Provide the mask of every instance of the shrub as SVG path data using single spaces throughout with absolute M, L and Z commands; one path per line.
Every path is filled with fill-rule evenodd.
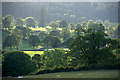
M 68 63 L 66 63 L 67 61 L 65 51 L 60 49 L 53 49 L 55 50 L 45 51 L 44 50 L 44 54 L 42 56 L 42 60 L 44 68 L 48 69 L 49 68 L 54 68 L 54 69 L 59 67 L 64 66 Z
M 34 60 L 33 62 L 31 58 L 28 54 L 23 53 L 25 52 L 19 51 L 11 51 L 9 52 L 5 52 L 3 55 L 3 61 L 2 62 L 3 66 L 2 64 L 3 70 L 2 68 L 3 74 L 3 76 L 13 76 L 26 75 L 36 70 L 37 68 L 37 64 Z

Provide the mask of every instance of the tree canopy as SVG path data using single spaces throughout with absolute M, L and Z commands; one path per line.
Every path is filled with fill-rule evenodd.
M 23 52 L 19 51 L 13 51 L 9 52 L 5 52 L 3 55 L 3 59 L 2 57 L 3 61 L 2 63 L 3 67 L 2 69 L 3 73 L 2 76 L 5 76 L 3 77 L 7 76 L 11 76 L 15 77 L 16 75 L 16 77 L 22 75 L 27 75 L 32 72 L 36 70 L 37 69 L 37 65 L 35 61 L 32 61 L 30 56 L 27 54 Z
M 69 29 L 65 27 L 65 28 L 62 29 L 60 33 L 62 38 L 64 39 L 62 40 L 65 40 L 69 38 L 70 38 L 71 34 Z
M 94 28 L 90 28 L 86 29 L 88 30 L 79 28 L 75 30 L 76 35 L 74 40 L 71 43 L 69 47 L 70 51 L 69 53 L 71 57 L 72 56 L 74 64 L 75 64 L 76 66 L 77 62 L 82 65 L 82 64 L 86 65 L 90 65 L 95 67 L 96 65 L 103 66 L 104 64 L 109 65 L 112 65 L 113 63 L 112 61 L 114 60 L 114 62 L 116 61 L 117 63 L 117 59 L 116 59 L 114 54 L 112 52 L 113 48 L 114 49 L 118 47 L 114 45 L 116 45 L 119 43 L 115 40 L 112 40 L 112 39 L 105 37 L 107 36 L 104 31 L 99 29 L 97 30 Z M 106 60 L 107 63 L 105 63 Z M 108 60 L 109 62 L 109 63 L 107 62 Z M 104 60 L 104 63 L 103 62 Z
M 12 29 L 13 27 L 13 25 L 14 17 L 10 15 L 6 15 L 6 17 L 4 18 L 2 18 L 2 24 L 3 28 L 4 28 L 7 29 L 5 28 Z
M 32 17 L 27 17 L 26 20 L 26 26 L 29 27 L 36 27 L 35 23 L 36 25 L 35 20 L 33 17 Z
M 14 35 L 16 40 L 17 40 L 17 45 L 16 43 L 17 49 L 18 51 L 18 46 L 21 45 L 22 45 L 23 37 L 22 31 L 19 29 L 16 28 L 12 30 L 11 34 Z
M 54 36 L 48 35 L 44 38 L 43 43 L 46 44 L 47 48 L 47 50 L 50 45 L 51 47 L 54 48 L 60 47 L 61 43 L 60 39 L 56 36 Z
M 10 52 L 12 49 L 12 47 L 17 45 L 18 41 L 15 35 L 13 33 L 12 35 L 8 35 L 5 39 L 3 43 L 3 49 L 7 48 L 5 47 L 10 47 Z
M 18 26 L 23 26 L 24 22 L 22 19 L 18 18 L 17 17 L 15 25 Z
M 65 20 L 61 20 L 60 22 L 59 20 L 59 27 L 62 28 L 67 27 L 67 22 Z
M 35 45 L 36 46 L 39 46 L 40 44 L 40 40 L 37 36 L 33 35 L 32 34 L 29 38 L 29 46 L 31 47 L 32 46 L 34 50 Z

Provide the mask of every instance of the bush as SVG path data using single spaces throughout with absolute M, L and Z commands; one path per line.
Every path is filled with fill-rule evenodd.
M 33 62 L 31 58 L 28 54 L 23 53 L 25 52 L 17 51 L 12 51 L 8 52 L 5 52 L 3 55 L 2 65 L 3 63 L 2 67 L 4 68 L 2 69 L 3 73 L 3 76 L 16 76 L 23 75 L 27 75 L 32 72 L 36 70 L 37 68 L 37 64 L 34 60 Z
M 43 65 L 45 69 L 51 68 L 54 69 L 62 66 L 66 66 L 67 62 L 66 64 L 67 60 L 67 57 L 64 50 L 58 49 L 53 49 L 55 50 L 45 51 L 44 52 L 43 56 L 42 54 L 42 59 Z

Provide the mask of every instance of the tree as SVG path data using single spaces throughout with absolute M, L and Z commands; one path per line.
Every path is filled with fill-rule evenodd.
M 48 34 L 44 32 L 40 32 L 39 31 L 38 36 L 40 38 L 41 42 L 47 34 L 48 36 Z
M 56 48 L 61 46 L 61 42 L 59 38 L 56 36 L 52 36 L 51 42 L 53 43 L 51 44 L 53 48 Z
M 37 36 L 33 35 L 32 34 L 29 38 L 29 46 L 31 47 L 32 46 L 34 50 L 35 45 L 36 46 L 39 46 L 40 44 L 40 40 Z
M 15 77 L 22 75 L 27 75 L 32 72 L 34 72 L 37 68 L 37 63 L 36 62 L 31 60 L 31 57 L 27 54 L 21 51 L 9 51 L 11 52 L 6 52 L 3 54 L 2 63 L 2 72 L 3 70 L 2 76 L 4 77 L 8 76 L 12 76 L 14 77 L 17 76 Z
M 75 24 L 74 23 L 70 23 L 68 27 L 69 28 L 72 30 L 75 29 Z
M 109 35 L 112 39 L 114 37 L 113 30 L 114 32 L 114 27 L 111 25 L 109 25 L 107 29 L 108 36 Z
M 2 19 L 2 24 L 3 28 L 8 29 L 6 28 L 11 29 L 13 28 L 13 26 L 12 21 L 9 20 L 12 20 L 7 17 L 3 18 Z
M 18 51 L 18 45 L 21 45 L 23 40 L 23 38 L 22 31 L 19 29 L 16 28 L 12 30 L 11 34 L 15 35 L 16 38 L 15 38 L 17 41 L 17 45 L 16 43 L 17 49 Z
M 51 26 L 53 30 L 57 30 L 56 29 L 58 26 L 56 22 L 52 21 L 49 23 L 49 26 Z
M 60 47 L 61 43 L 60 39 L 56 36 L 51 36 L 49 35 L 45 37 L 43 41 L 43 43 L 47 45 L 47 51 L 49 46 L 50 46 L 54 48 L 59 47 Z
M 51 42 L 52 36 L 49 35 L 45 36 L 45 37 L 42 42 L 47 46 L 47 50 L 48 52 L 48 48 L 51 44 Z
M 83 28 L 87 28 L 87 23 L 86 22 L 82 22 L 81 25 Z
M 10 24 L 11 24 L 9 20 L 10 19 L 4 18 L 2 18 L 2 24 L 3 28 L 9 28 Z
M 11 51 L 13 46 L 15 46 L 18 42 L 15 35 L 13 33 L 12 35 L 8 35 L 5 39 L 3 43 L 3 49 L 7 47 L 10 47 L 10 51 Z
M 120 38 L 120 24 L 118 24 L 115 28 L 113 32 L 115 37 L 116 38 Z
M 65 20 L 61 20 L 59 23 L 59 27 L 62 28 L 67 27 L 67 22 Z
M 54 36 L 60 37 L 60 33 L 57 31 L 51 31 L 49 34 L 49 35 Z
M 15 21 L 14 20 L 14 17 L 11 15 L 6 15 L 6 19 L 7 17 L 10 21 L 11 22 Z
M 78 28 L 82 26 L 80 25 L 82 24 L 78 23 L 76 24 L 76 28 Z
M 103 25 L 103 21 L 101 20 L 96 20 L 96 23 L 100 24 L 101 22 Z
M 89 20 L 87 23 L 87 27 L 90 28 L 94 27 L 95 25 L 94 21 L 93 20 Z
M 13 27 L 14 17 L 10 15 L 7 15 L 6 17 L 2 19 L 2 24 L 3 28 L 5 28 L 12 29 Z
M 109 20 L 105 20 L 104 23 L 106 29 L 109 25 L 111 25 L 110 21 Z
M 62 38 L 64 39 L 62 40 L 65 40 L 69 38 L 70 38 L 71 34 L 69 30 L 70 29 L 64 28 L 63 28 L 60 33 Z
M 3 43 L 5 39 L 10 33 L 10 31 L 2 29 L 1 31 L 3 32 L 1 34 L 2 40 Z
M 36 27 L 35 23 L 36 25 L 35 20 L 33 17 L 27 17 L 26 20 L 26 26 L 29 27 L 34 27 L 35 28 Z
M 18 26 L 23 26 L 24 23 L 22 19 L 18 18 L 17 17 L 15 25 Z
M 74 38 L 69 38 L 61 44 L 63 45 L 61 46 L 69 47 L 70 44 L 73 39 Z
M 16 26 L 16 29 L 18 29 L 22 31 L 23 38 L 24 40 L 28 39 L 31 34 L 32 34 L 32 30 L 26 27 L 18 26 Z
M 42 60 L 44 68 L 49 69 L 49 68 L 54 69 L 62 67 L 66 67 L 67 61 L 65 51 L 60 49 L 53 49 L 55 50 L 44 51 L 44 53 L 42 55 Z
M 104 30 L 99 29 L 97 30 L 94 28 L 90 28 L 86 29 L 88 30 L 79 28 L 75 30 L 75 34 L 76 36 L 75 38 L 71 43 L 69 47 L 70 50 L 69 55 L 70 56 L 72 57 L 73 64 L 77 65 L 78 63 L 82 65 L 85 65 L 91 67 L 100 66 L 105 67 L 114 65 L 116 66 L 117 61 L 116 54 L 115 56 L 112 52 L 112 50 L 116 48 L 118 46 L 114 46 L 118 44 L 117 41 L 109 38 L 106 38 L 107 35 L 105 34 Z

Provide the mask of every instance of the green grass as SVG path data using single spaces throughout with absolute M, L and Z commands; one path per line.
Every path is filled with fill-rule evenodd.
M 36 54 L 41 54 L 39 55 L 43 54 L 44 51 L 22 51 L 24 52 L 31 56 L 31 57 L 35 55 Z M 48 50 L 52 50 L 54 49 L 50 49 Z M 69 49 L 65 49 L 63 50 L 67 50 Z M 65 53 L 67 53 L 66 51 Z
M 46 28 L 41 27 L 39 28 L 34 28 L 30 27 L 31 30 L 34 31 L 47 31 Z
M 118 78 L 118 70 L 90 70 L 88 71 L 82 71 L 68 72 L 63 72 L 55 73 L 43 74 L 37 75 L 23 76 L 25 78 Z
M 36 54 L 41 54 L 39 55 L 43 54 L 44 51 L 23 51 L 32 57 L 33 56 Z

